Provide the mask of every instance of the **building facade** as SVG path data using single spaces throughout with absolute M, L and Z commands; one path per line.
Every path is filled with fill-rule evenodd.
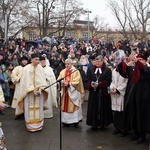
M 125 39 L 121 32 L 117 30 L 111 31 L 113 30 L 104 30 L 96 31 L 96 29 L 94 27 L 94 22 L 91 21 L 88 23 L 88 21 L 78 20 L 74 20 L 72 24 L 65 27 L 65 37 L 70 38 L 74 38 L 87 40 L 88 38 L 88 25 L 89 25 L 89 36 L 91 40 L 93 37 L 102 38 L 100 37 L 105 37 L 106 40 L 113 40 L 117 41 L 123 39 L 123 40 Z M 22 37 L 23 37 L 28 40 L 34 40 L 38 38 L 42 38 L 40 36 L 40 29 L 39 27 L 31 26 L 26 26 L 22 31 Z M 63 28 L 60 26 L 56 25 L 52 25 L 47 28 L 47 36 L 53 36 L 57 37 L 58 36 L 62 36 Z M 128 36 L 130 40 L 134 39 L 132 32 L 128 32 Z

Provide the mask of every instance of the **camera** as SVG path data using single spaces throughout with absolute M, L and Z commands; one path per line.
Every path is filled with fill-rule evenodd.
M 96 81 L 92 81 L 91 84 L 93 86 L 98 83 L 98 81 L 94 82 Z M 95 91 L 96 91 L 95 87 L 94 90 Z
M 95 82 L 93 81 L 90 83 L 93 85 L 95 85 Z
M 93 85 L 97 84 L 97 80 L 96 82 L 94 81 L 92 81 L 91 84 Z
M 110 87 L 107 87 L 108 93 L 111 93 L 111 91 Z

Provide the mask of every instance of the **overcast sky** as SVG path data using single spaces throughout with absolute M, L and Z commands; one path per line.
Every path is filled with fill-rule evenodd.
M 93 12 L 91 14 L 90 12 L 89 18 L 90 16 L 90 20 L 94 20 L 93 19 L 97 14 L 100 18 L 104 18 L 105 19 L 105 23 L 109 23 L 109 26 L 113 28 L 117 28 L 116 18 L 115 18 L 110 9 L 111 8 L 108 8 L 106 0 L 81 0 L 81 1 L 83 4 L 83 8 L 88 10 Z M 84 19 L 88 17 L 86 15 Z

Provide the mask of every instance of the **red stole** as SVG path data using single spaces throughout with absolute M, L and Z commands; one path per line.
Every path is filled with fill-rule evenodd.
M 70 100 L 68 93 L 68 87 L 65 87 L 64 90 L 65 94 L 64 103 L 64 108 L 63 112 L 68 112 L 69 102 L 69 98 Z M 66 76 L 64 80 L 66 80 L 64 81 L 69 83 L 71 80 L 71 76 L 72 70 L 66 70 L 65 75 Z
M 139 61 L 138 60 L 135 66 L 134 71 L 132 75 L 131 82 L 133 83 L 137 83 L 139 81 L 140 75 L 140 69 L 145 66 Z

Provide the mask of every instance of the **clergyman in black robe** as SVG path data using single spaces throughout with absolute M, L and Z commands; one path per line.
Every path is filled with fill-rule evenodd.
M 113 122 L 113 118 L 111 108 L 111 101 L 110 96 L 107 89 L 110 85 L 112 78 L 112 73 L 110 69 L 105 66 L 103 58 L 100 54 L 99 56 L 96 57 L 95 65 L 89 68 L 88 72 L 89 82 L 89 95 L 87 113 L 87 118 L 86 123 L 87 125 L 92 126 L 92 130 L 94 130 L 98 128 L 99 127 L 103 130 L 105 126 L 107 126 Z
M 149 118 L 150 110 L 150 67 L 146 64 L 147 57 L 141 54 L 138 54 L 135 58 L 135 66 L 133 70 L 130 66 L 128 66 L 122 61 L 118 66 L 118 70 L 122 76 L 128 78 L 129 80 L 127 87 L 127 89 L 125 95 L 124 114 L 124 129 L 127 130 L 134 131 L 135 135 L 130 139 L 132 140 L 136 140 L 138 144 L 139 144 L 145 141 L 145 137 L 147 132 L 150 132 L 150 116 Z

